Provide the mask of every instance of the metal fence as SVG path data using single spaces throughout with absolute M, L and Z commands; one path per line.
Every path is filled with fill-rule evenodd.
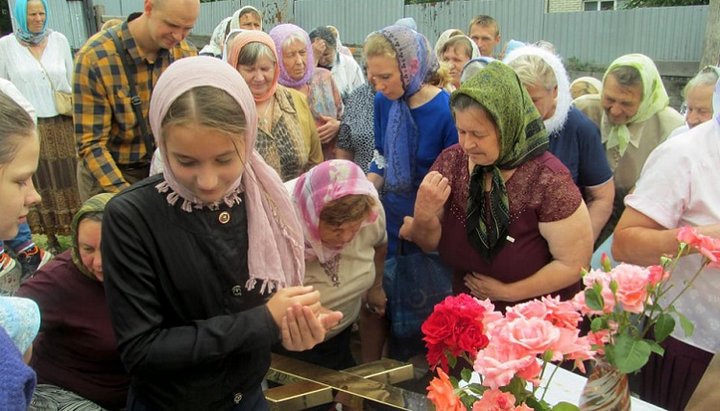
M 701 57 L 709 6 L 669 7 L 591 12 L 547 13 L 545 0 L 448 0 L 416 5 L 405 5 L 402 0 L 226 0 L 203 4 L 193 34 L 209 36 L 218 22 L 243 5 L 253 5 L 263 12 L 266 31 L 281 22 L 292 22 L 308 30 L 318 26 L 332 24 L 338 28 L 344 44 L 361 45 L 368 33 L 388 25 L 402 17 L 414 17 L 420 30 L 432 42 L 447 28 L 467 29 L 467 24 L 475 14 L 493 15 L 500 24 L 503 41 L 513 39 L 532 41 L 543 39 L 552 42 L 565 58 L 573 57 L 582 62 L 605 65 L 621 54 L 639 52 L 659 61 L 675 61 L 698 62 Z M 88 1 L 48 0 L 50 10 L 49 27 L 64 33 L 73 48 L 79 48 L 88 37 L 87 27 L 93 11 L 83 7 Z M 142 10 L 143 0 L 93 0 L 93 5 L 103 5 L 107 15 L 125 16 L 132 12 Z M 11 10 L 15 0 L 9 0 Z

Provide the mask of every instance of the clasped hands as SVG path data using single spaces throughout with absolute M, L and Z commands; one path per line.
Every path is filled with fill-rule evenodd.
M 313 290 L 313 286 L 295 286 L 281 289 L 274 294 L 266 304 L 266 306 L 277 325 L 281 329 L 282 344 L 284 348 L 290 351 L 301 351 L 310 349 L 324 340 L 328 331 L 337 325 L 342 318 L 342 313 L 338 311 L 331 311 L 323 307 L 320 302 L 320 292 Z

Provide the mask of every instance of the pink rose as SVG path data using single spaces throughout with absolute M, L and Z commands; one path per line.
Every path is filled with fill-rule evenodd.
M 556 343 L 560 335 L 559 329 L 551 324 L 550 322 L 539 318 L 532 318 L 528 319 L 522 318 L 518 318 L 508 322 L 503 330 L 506 334 L 507 341 L 516 348 L 521 355 L 537 355 L 543 353 Z
M 720 268 L 720 240 L 697 233 L 696 229 L 688 226 L 680 228 L 677 237 L 678 241 L 683 242 L 696 249 L 710 261 L 709 267 Z
M 515 398 L 510 392 L 503 392 L 497 389 L 491 389 L 484 392 L 481 398 L 473 404 L 472 411 L 511 411 L 515 410 Z
M 622 305 L 624 310 L 633 313 L 642 313 L 645 301 L 648 295 L 647 290 L 650 281 L 649 272 L 646 268 L 623 263 L 615 267 L 611 272 L 614 280 L 617 284 L 617 299 Z
M 584 290 L 575 295 L 573 302 L 582 314 L 589 314 L 598 315 L 611 313 L 614 309 L 615 305 L 615 298 L 610 287 L 610 283 L 612 279 L 611 273 L 607 273 L 600 270 L 592 270 L 583 276 L 583 283 L 586 288 L 592 288 L 595 283 L 599 283 L 602 287 L 601 295 L 604 303 L 602 311 L 591 310 L 586 304 L 585 299 Z
M 546 296 L 541 298 L 546 307 L 548 312 L 545 318 L 554 325 L 560 327 L 573 330 L 576 329 L 582 319 L 582 315 L 577 311 L 574 305 L 571 301 L 561 301 L 559 296 L 553 297 Z
M 670 277 L 670 273 L 664 270 L 662 266 L 658 265 L 654 265 L 647 268 L 649 275 L 648 280 L 650 285 L 654 286 L 665 281 Z
M 529 355 L 522 357 L 518 357 L 511 351 L 512 347 L 507 344 L 498 344 L 496 345 L 491 345 L 478 353 L 474 365 L 474 370 L 483 376 L 483 385 L 492 388 L 497 388 L 509 384 L 515 374 L 520 370 L 527 369 L 533 363 L 537 361 L 535 355 Z
M 548 313 L 548 310 L 545 303 L 539 300 L 535 299 L 530 301 L 507 308 L 506 317 L 509 320 L 513 320 L 519 318 L 523 318 L 527 319 L 532 318 L 537 318 L 544 319 Z

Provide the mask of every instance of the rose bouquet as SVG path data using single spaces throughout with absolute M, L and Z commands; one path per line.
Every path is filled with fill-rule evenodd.
M 660 344 L 674 331 L 677 319 L 686 335 L 692 335 L 693 325 L 673 305 L 691 285 L 706 266 L 720 267 L 720 240 L 698 234 L 693 228 L 685 227 L 678 231 L 679 248 L 674 257 L 662 257 L 660 265 L 646 267 L 624 264 L 611 268 L 608 259 L 603 255 L 602 270 L 593 270 L 584 274 L 583 279 L 585 289 L 576 295 L 573 301 L 581 312 L 592 320 L 589 337 L 595 351 L 623 374 L 635 372 L 646 364 L 652 352 L 662 355 L 664 351 Z M 681 257 L 686 256 L 692 247 L 704 256 L 698 271 L 678 290 L 673 290 L 674 286 L 669 280 L 672 272 Z
M 592 358 L 591 344 L 586 337 L 580 337 L 578 326 L 582 318 L 571 302 L 562 302 L 557 298 L 544 297 L 509 308 L 505 315 L 496 311 L 489 300 L 482 301 L 465 294 L 448 297 L 437 305 L 422 327 L 428 352 L 427 359 L 430 366 L 437 374 L 428 387 L 428 397 L 438 410 L 470 410 L 474 411 L 489 410 L 578 410 L 575 406 L 563 402 L 552 407 L 537 395 L 548 362 L 570 360 L 583 370 L 582 361 Z

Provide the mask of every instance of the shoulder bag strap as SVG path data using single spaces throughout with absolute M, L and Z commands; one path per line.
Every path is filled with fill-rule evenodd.
M 151 158 L 154 151 L 153 142 L 148 131 L 147 122 L 142 111 L 142 101 L 138 95 L 135 85 L 134 77 L 131 76 L 129 70 L 130 64 L 126 56 L 127 51 L 122 44 L 115 30 L 108 30 L 108 32 L 112 38 L 122 62 L 123 66 L 128 82 L 131 99 L 131 105 L 138 121 L 145 145 L 146 149 L 146 158 Z

